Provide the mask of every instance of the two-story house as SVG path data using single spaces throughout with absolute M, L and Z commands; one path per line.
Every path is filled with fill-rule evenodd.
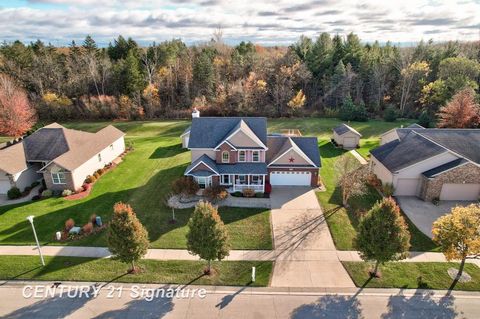
M 258 192 L 265 192 L 265 184 L 278 185 L 288 185 L 317 186 L 320 160 L 317 137 L 286 136 L 281 134 L 267 135 L 267 118 L 253 117 L 200 117 L 197 110 L 193 115 L 191 127 L 182 134 L 183 141 L 191 151 L 191 164 L 186 168 L 185 175 L 193 177 L 202 188 L 218 184 L 224 186 L 231 192 L 240 191 L 246 188 L 252 189 Z

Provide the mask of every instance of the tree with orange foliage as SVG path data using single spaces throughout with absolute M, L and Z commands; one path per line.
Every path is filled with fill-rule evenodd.
M 437 126 L 441 128 L 477 128 L 480 124 L 480 106 L 475 102 L 474 91 L 470 87 L 455 94 L 450 102 L 446 106 L 441 108 L 437 115 L 439 119 L 438 125 Z
M 30 129 L 36 122 L 36 112 L 30 104 L 26 94 L 23 89 L 17 87 L 13 80 L 4 74 L 0 74 L 0 135 L 4 135 L 18 137 L 22 135 Z

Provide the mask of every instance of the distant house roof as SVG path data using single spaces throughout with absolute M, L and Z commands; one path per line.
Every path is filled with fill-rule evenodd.
M 191 131 L 188 148 L 207 148 L 211 149 L 216 147 L 237 129 L 244 125 L 246 125 L 263 144 L 267 145 L 267 135 L 266 118 L 256 117 L 201 117 L 192 119 Z M 242 119 L 245 124 L 242 124 Z
M 117 140 L 126 134 L 112 126 L 108 126 L 95 133 L 90 133 L 76 130 L 68 129 L 56 123 L 54 123 L 38 130 L 31 135 L 25 138 L 19 143 L 1 150 L 0 151 L 0 168 L 10 174 L 18 173 L 26 169 L 27 162 L 36 161 L 54 163 L 68 170 L 73 170 L 80 166 L 88 160 Z
M 393 172 L 394 172 L 436 155 L 446 152 L 444 148 L 435 144 L 421 136 L 412 132 L 411 132 L 401 140 L 395 140 L 372 150 L 371 155 L 381 162 L 386 168 Z
M 447 151 L 457 154 L 458 156 L 480 165 L 480 130 L 476 129 L 432 129 L 424 128 L 418 125 L 413 125 L 407 128 L 400 128 L 396 130 L 399 139 L 393 141 L 383 145 L 369 152 L 391 171 L 396 171 L 414 164 L 420 161 Z
M 410 125 L 406 128 L 424 129 L 424 127 L 416 123 L 415 123 Z
M 459 158 L 452 161 L 429 170 L 422 173 L 425 177 L 430 178 L 442 173 L 443 173 L 454 168 L 461 166 L 469 162 L 463 158 Z
M 186 128 L 180 136 L 181 137 L 185 135 L 190 132 L 191 128 L 191 126 L 190 126 Z
M 354 133 L 354 134 L 359 136 L 361 137 L 362 135 L 357 131 L 353 128 L 343 123 L 333 129 L 333 131 L 337 133 L 338 135 L 342 135 L 348 132 Z
M 319 150 L 318 145 L 318 141 L 316 137 L 293 137 L 274 135 L 269 135 L 268 138 L 268 144 L 267 142 L 268 150 L 266 156 L 266 162 L 270 163 L 273 161 L 289 149 L 295 146 L 299 148 L 317 167 L 321 167 L 321 163 Z M 291 166 L 296 166 L 294 165 L 288 165 Z

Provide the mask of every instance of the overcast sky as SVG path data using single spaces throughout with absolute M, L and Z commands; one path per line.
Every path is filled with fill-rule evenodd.
M 39 39 L 58 45 L 67 44 L 73 39 L 80 40 L 90 33 L 97 42 L 104 45 L 120 34 L 132 37 L 142 43 L 157 42 L 174 38 L 180 38 L 188 43 L 195 43 L 209 40 L 216 28 L 221 27 L 225 41 L 231 43 L 247 40 L 266 45 L 280 45 L 293 43 L 303 34 L 314 38 L 321 32 L 337 33 L 343 35 L 353 32 L 358 34 L 365 43 L 377 40 L 384 42 L 389 40 L 395 43 L 409 43 L 432 39 L 436 41 L 455 40 L 480 40 L 480 0 L 400 0 L 378 0 L 360 1 L 326 0 L 307 1 L 287 0 L 268 1 L 260 0 L 179 0 L 175 1 L 161 0 L 24 0 L 0 0 L 0 40 L 10 41 L 18 39 L 26 42 Z

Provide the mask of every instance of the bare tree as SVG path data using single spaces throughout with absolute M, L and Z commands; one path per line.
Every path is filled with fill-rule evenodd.
M 367 173 L 368 174 L 366 166 L 363 166 L 351 155 L 347 153 L 341 156 L 334 164 L 337 178 L 337 185 L 341 188 L 342 196 L 342 204 L 344 207 L 348 207 L 348 200 L 354 195 L 360 195 L 366 193 L 367 189 L 366 182 Z

